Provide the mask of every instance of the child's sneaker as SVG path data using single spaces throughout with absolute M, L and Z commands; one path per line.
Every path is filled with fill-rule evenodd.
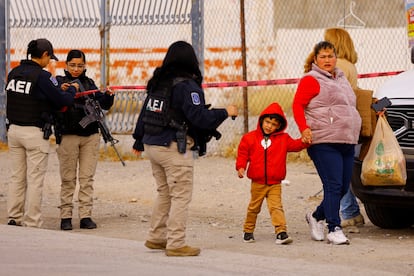
M 245 231 L 244 235 L 243 240 L 245 243 L 251 243 L 255 241 L 253 233 L 246 233 Z
M 292 238 L 290 238 L 286 232 L 281 232 L 276 235 L 276 239 L 275 243 L 279 245 L 288 244 L 293 242 Z

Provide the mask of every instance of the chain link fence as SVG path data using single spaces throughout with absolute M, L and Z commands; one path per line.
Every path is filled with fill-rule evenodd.
M 43 37 L 50 40 L 60 61 L 51 63 L 47 69 L 57 76 L 64 73 L 66 53 L 73 48 L 82 49 L 87 55 L 87 75 L 103 86 L 129 86 L 129 89 L 117 89 L 116 101 L 113 108 L 108 114 L 108 121 L 113 133 L 130 135 L 134 127 L 139 110 L 145 95 L 144 87 L 156 66 L 160 65 L 168 46 L 176 40 L 185 40 L 193 43 L 203 66 L 206 100 L 216 107 L 223 107 L 231 103 L 239 105 L 241 114 L 235 121 L 228 120 L 218 129 L 223 134 L 222 138 L 209 144 L 210 153 L 227 155 L 234 151 L 242 134 L 256 127 L 258 114 L 272 101 L 280 102 L 288 118 L 288 132 L 296 138 L 299 134 L 292 117 L 291 106 L 296 87 L 295 81 L 288 81 L 287 84 L 246 86 L 244 81 L 263 80 L 292 80 L 302 77 L 304 63 L 314 44 L 322 40 L 325 28 L 337 26 L 346 28 L 353 38 L 359 58 L 356 65 L 359 73 L 367 78 L 359 78 L 359 87 L 376 90 L 389 76 L 366 77 L 380 73 L 404 71 L 411 68 L 407 34 L 407 20 L 404 0 L 351 1 L 347 0 L 262 0 L 258 1 L 246 0 L 150 0 L 145 1 L 119 0 L 6 0 L 8 31 L 7 43 L 9 69 L 17 65 L 21 59 L 26 58 L 26 47 L 30 40 Z M 207 85 L 210 83 L 220 83 L 221 85 Z

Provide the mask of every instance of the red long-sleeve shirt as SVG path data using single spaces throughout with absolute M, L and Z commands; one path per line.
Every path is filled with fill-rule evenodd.
M 294 118 L 298 127 L 301 132 L 309 127 L 306 122 L 305 113 L 305 109 L 307 105 L 308 105 L 312 98 L 319 94 L 320 88 L 319 82 L 315 78 L 311 76 L 304 76 L 300 81 L 297 88 L 292 107 Z

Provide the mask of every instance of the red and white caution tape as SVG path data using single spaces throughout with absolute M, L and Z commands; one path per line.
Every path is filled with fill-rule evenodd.
M 202 86 L 204 88 L 215 88 L 238 87 L 260 86 L 279 85 L 295 84 L 299 82 L 300 78 L 289 78 L 287 79 L 261 80 L 253 81 L 243 81 L 225 82 L 207 83 L 203 83 Z M 404 71 L 395 71 L 393 72 L 381 72 L 375 73 L 359 74 L 357 78 L 368 78 L 388 76 L 397 75 Z M 146 85 L 122 85 L 120 86 L 110 86 L 106 89 L 111 90 L 146 90 Z M 98 89 L 96 90 L 90 90 L 86 91 L 76 94 L 76 98 L 78 98 L 86 95 L 95 93 L 103 91 Z

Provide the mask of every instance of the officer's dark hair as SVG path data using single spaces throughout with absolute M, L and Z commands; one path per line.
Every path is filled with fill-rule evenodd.
M 201 85 L 203 78 L 201 72 L 199 68 L 199 63 L 196 55 L 192 45 L 184 41 L 177 41 L 169 46 L 161 67 L 157 67 L 154 72 L 153 77 L 149 81 L 147 86 L 147 90 L 149 90 L 157 85 L 160 79 L 170 76 L 171 77 L 184 77 L 191 78 L 195 80 L 197 84 Z
M 81 58 L 86 64 L 86 57 L 83 51 L 77 49 L 73 49 L 72 51 L 71 49 L 67 55 L 66 62 L 68 62 L 72 60 L 74 58 Z
M 27 60 L 29 55 L 32 57 L 39 58 L 43 57 L 42 56 L 44 51 L 43 49 L 39 49 L 37 44 L 37 40 L 33 40 L 29 42 L 27 52 Z

